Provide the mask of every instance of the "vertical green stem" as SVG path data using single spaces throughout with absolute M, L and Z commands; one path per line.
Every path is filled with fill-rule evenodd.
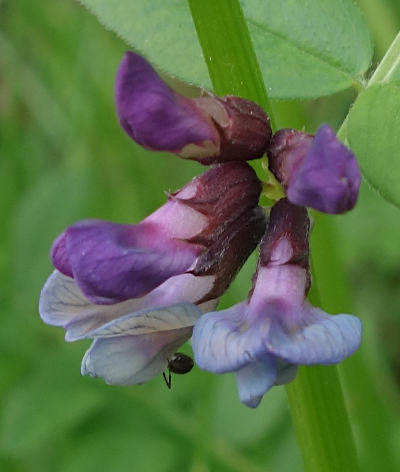
M 368 347 L 364 344 L 356 354 L 341 364 L 339 370 L 340 376 L 344 382 L 347 403 L 351 413 L 351 417 L 356 425 L 358 441 L 361 452 L 361 471 L 366 472 L 374 472 L 379 469 L 388 472 L 393 472 L 397 470 L 390 440 L 392 434 L 389 410 L 384 403 L 384 399 L 380 394 L 380 387 L 374 379 L 365 352 Z M 335 312 L 352 311 L 352 303 L 348 278 L 341 259 L 341 254 L 339 250 L 341 243 L 335 222 L 342 225 L 346 223 L 337 219 L 334 221 L 329 215 L 315 214 L 316 225 L 312 235 L 312 252 L 316 256 L 314 265 L 315 273 L 321 293 L 321 305 L 329 312 Z
M 255 101 L 265 109 L 270 118 L 272 127 L 274 127 L 273 115 L 266 91 L 263 79 L 257 60 L 246 23 L 238 0 L 188 0 L 199 39 L 207 65 L 215 93 L 219 95 L 232 94 Z
M 368 86 L 378 83 L 389 82 L 391 79 L 392 75 L 400 66 L 400 33 L 398 33 L 396 37 L 387 51 L 384 57 L 376 69 L 374 73 L 368 83 Z
M 359 470 L 357 456 L 338 374 L 336 367 L 317 367 L 301 368 L 298 377 L 287 389 L 291 411 L 306 470 L 310 472 L 355 472 Z M 200 42 L 214 88 L 217 94 L 236 94 L 256 101 L 264 107 L 271 116 L 271 110 L 246 23 L 238 0 L 188 0 Z

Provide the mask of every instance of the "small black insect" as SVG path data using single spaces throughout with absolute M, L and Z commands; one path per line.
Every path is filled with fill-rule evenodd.
M 171 389 L 171 373 L 180 374 L 185 374 L 191 371 L 194 365 L 194 363 L 191 357 L 185 354 L 181 353 L 175 353 L 168 361 L 168 366 L 167 364 L 168 372 L 168 379 L 165 372 L 163 372 L 163 377 L 168 388 Z

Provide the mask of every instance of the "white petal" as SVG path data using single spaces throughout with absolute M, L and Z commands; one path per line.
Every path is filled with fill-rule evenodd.
M 142 307 L 143 303 L 143 299 L 135 299 L 113 305 L 96 305 L 87 300 L 72 278 L 66 276 L 55 270 L 47 280 L 41 292 L 39 303 L 39 311 L 40 315 L 45 322 L 52 325 L 61 326 L 67 329 L 66 340 L 72 341 L 83 336 L 88 332 L 93 330 L 116 318 L 120 317 Z
M 162 373 L 166 368 L 168 360 L 191 335 L 191 327 L 182 329 L 158 332 L 150 334 L 135 336 L 124 336 L 108 338 L 99 338 L 94 341 L 82 360 L 81 375 L 89 375 L 103 378 L 109 385 L 132 385 L 141 384 Z
M 94 304 L 86 299 L 82 292 L 71 277 L 66 276 L 55 270 L 47 280 L 42 290 L 39 302 L 39 311 L 43 321 L 51 325 L 62 326 L 66 329 L 66 341 L 74 341 L 83 337 L 89 333 L 116 319 L 147 307 L 151 307 L 176 303 L 182 301 L 193 302 L 204 296 L 213 284 L 213 277 L 196 277 L 190 274 L 173 277 L 146 296 L 111 305 L 102 305 Z
M 148 308 L 123 316 L 108 323 L 93 331 L 88 332 L 84 337 L 95 338 L 99 338 L 127 336 L 135 336 L 139 335 L 185 328 L 192 328 L 202 313 L 196 305 L 189 303 L 182 303 L 164 307 L 152 308 Z

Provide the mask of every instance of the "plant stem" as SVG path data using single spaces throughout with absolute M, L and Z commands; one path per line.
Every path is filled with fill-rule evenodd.
M 368 86 L 378 83 L 389 82 L 393 73 L 400 67 L 400 33 L 398 33 L 396 37 L 390 46 L 382 60 L 376 69 L 374 73 L 368 83 Z
M 339 375 L 343 382 L 347 403 L 351 413 L 351 417 L 356 425 L 358 441 L 360 445 L 361 457 L 360 463 L 362 472 L 374 472 L 379 469 L 388 472 L 393 472 L 397 470 L 389 438 L 392 434 L 389 410 L 384 403 L 380 391 L 381 387 L 373 378 L 374 372 L 372 372 L 365 351 L 369 348 L 364 343 L 356 354 L 341 364 L 339 368 Z M 352 302 L 350 292 L 350 287 L 339 249 L 341 243 L 335 222 L 329 215 L 315 214 L 316 225 L 311 238 L 312 252 L 315 257 L 314 274 L 318 281 L 318 287 L 321 292 L 321 305 L 329 312 L 340 312 L 347 311 L 352 312 Z M 342 220 L 341 225 L 346 224 Z
M 295 382 L 287 388 L 290 407 L 306 470 L 310 472 L 346 472 L 356 472 L 359 468 L 353 437 L 348 418 L 336 366 L 302 368 Z M 248 30 L 238 0 L 188 0 L 199 39 L 208 68 L 215 92 L 219 94 L 236 94 L 256 101 L 267 110 L 271 118 L 271 110 Z
M 263 79 L 257 60 L 246 23 L 238 0 L 219 0 L 215 1 L 205 0 L 188 0 L 194 22 L 215 93 L 219 95 L 231 94 L 252 100 L 264 108 L 270 118 L 273 129 L 274 123 L 272 109 L 269 102 Z

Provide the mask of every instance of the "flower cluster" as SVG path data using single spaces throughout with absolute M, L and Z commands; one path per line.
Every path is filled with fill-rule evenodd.
M 199 367 L 217 373 L 236 372 L 241 402 L 255 408 L 270 387 L 293 380 L 300 365 L 337 363 L 354 352 L 361 342 L 361 322 L 352 315 L 329 315 L 310 305 L 306 298 L 311 283 L 309 269 L 309 222 L 306 206 L 328 213 L 344 213 L 356 203 L 361 176 L 355 157 L 337 138 L 328 124 L 321 126 L 315 136 L 287 129 L 272 134 L 268 117 L 257 104 L 234 96 L 217 97 L 209 93 L 194 99 L 183 97 L 167 85 L 146 60 L 137 54 L 128 52 L 121 61 L 116 80 L 116 108 L 121 126 L 128 135 L 143 147 L 158 151 L 167 151 L 212 167 L 169 197 L 165 204 L 138 224 L 120 224 L 97 220 L 85 220 L 68 227 L 54 242 L 50 255 L 55 269 L 41 290 L 39 313 L 46 323 L 64 327 L 67 341 L 94 339 L 82 361 L 81 373 L 105 379 L 111 385 L 139 385 L 164 372 L 177 350 L 193 335 L 194 358 Z M 259 243 L 260 249 L 259 262 L 248 299 L 224 311 L 215 311 L 219 299 L 243 264 Z M 262 185 L 247 161 L 262 157 L 267 152 L 269 169 L 283 188 L 287 196 L 275 203 L 269 212 L 258 206 Z

